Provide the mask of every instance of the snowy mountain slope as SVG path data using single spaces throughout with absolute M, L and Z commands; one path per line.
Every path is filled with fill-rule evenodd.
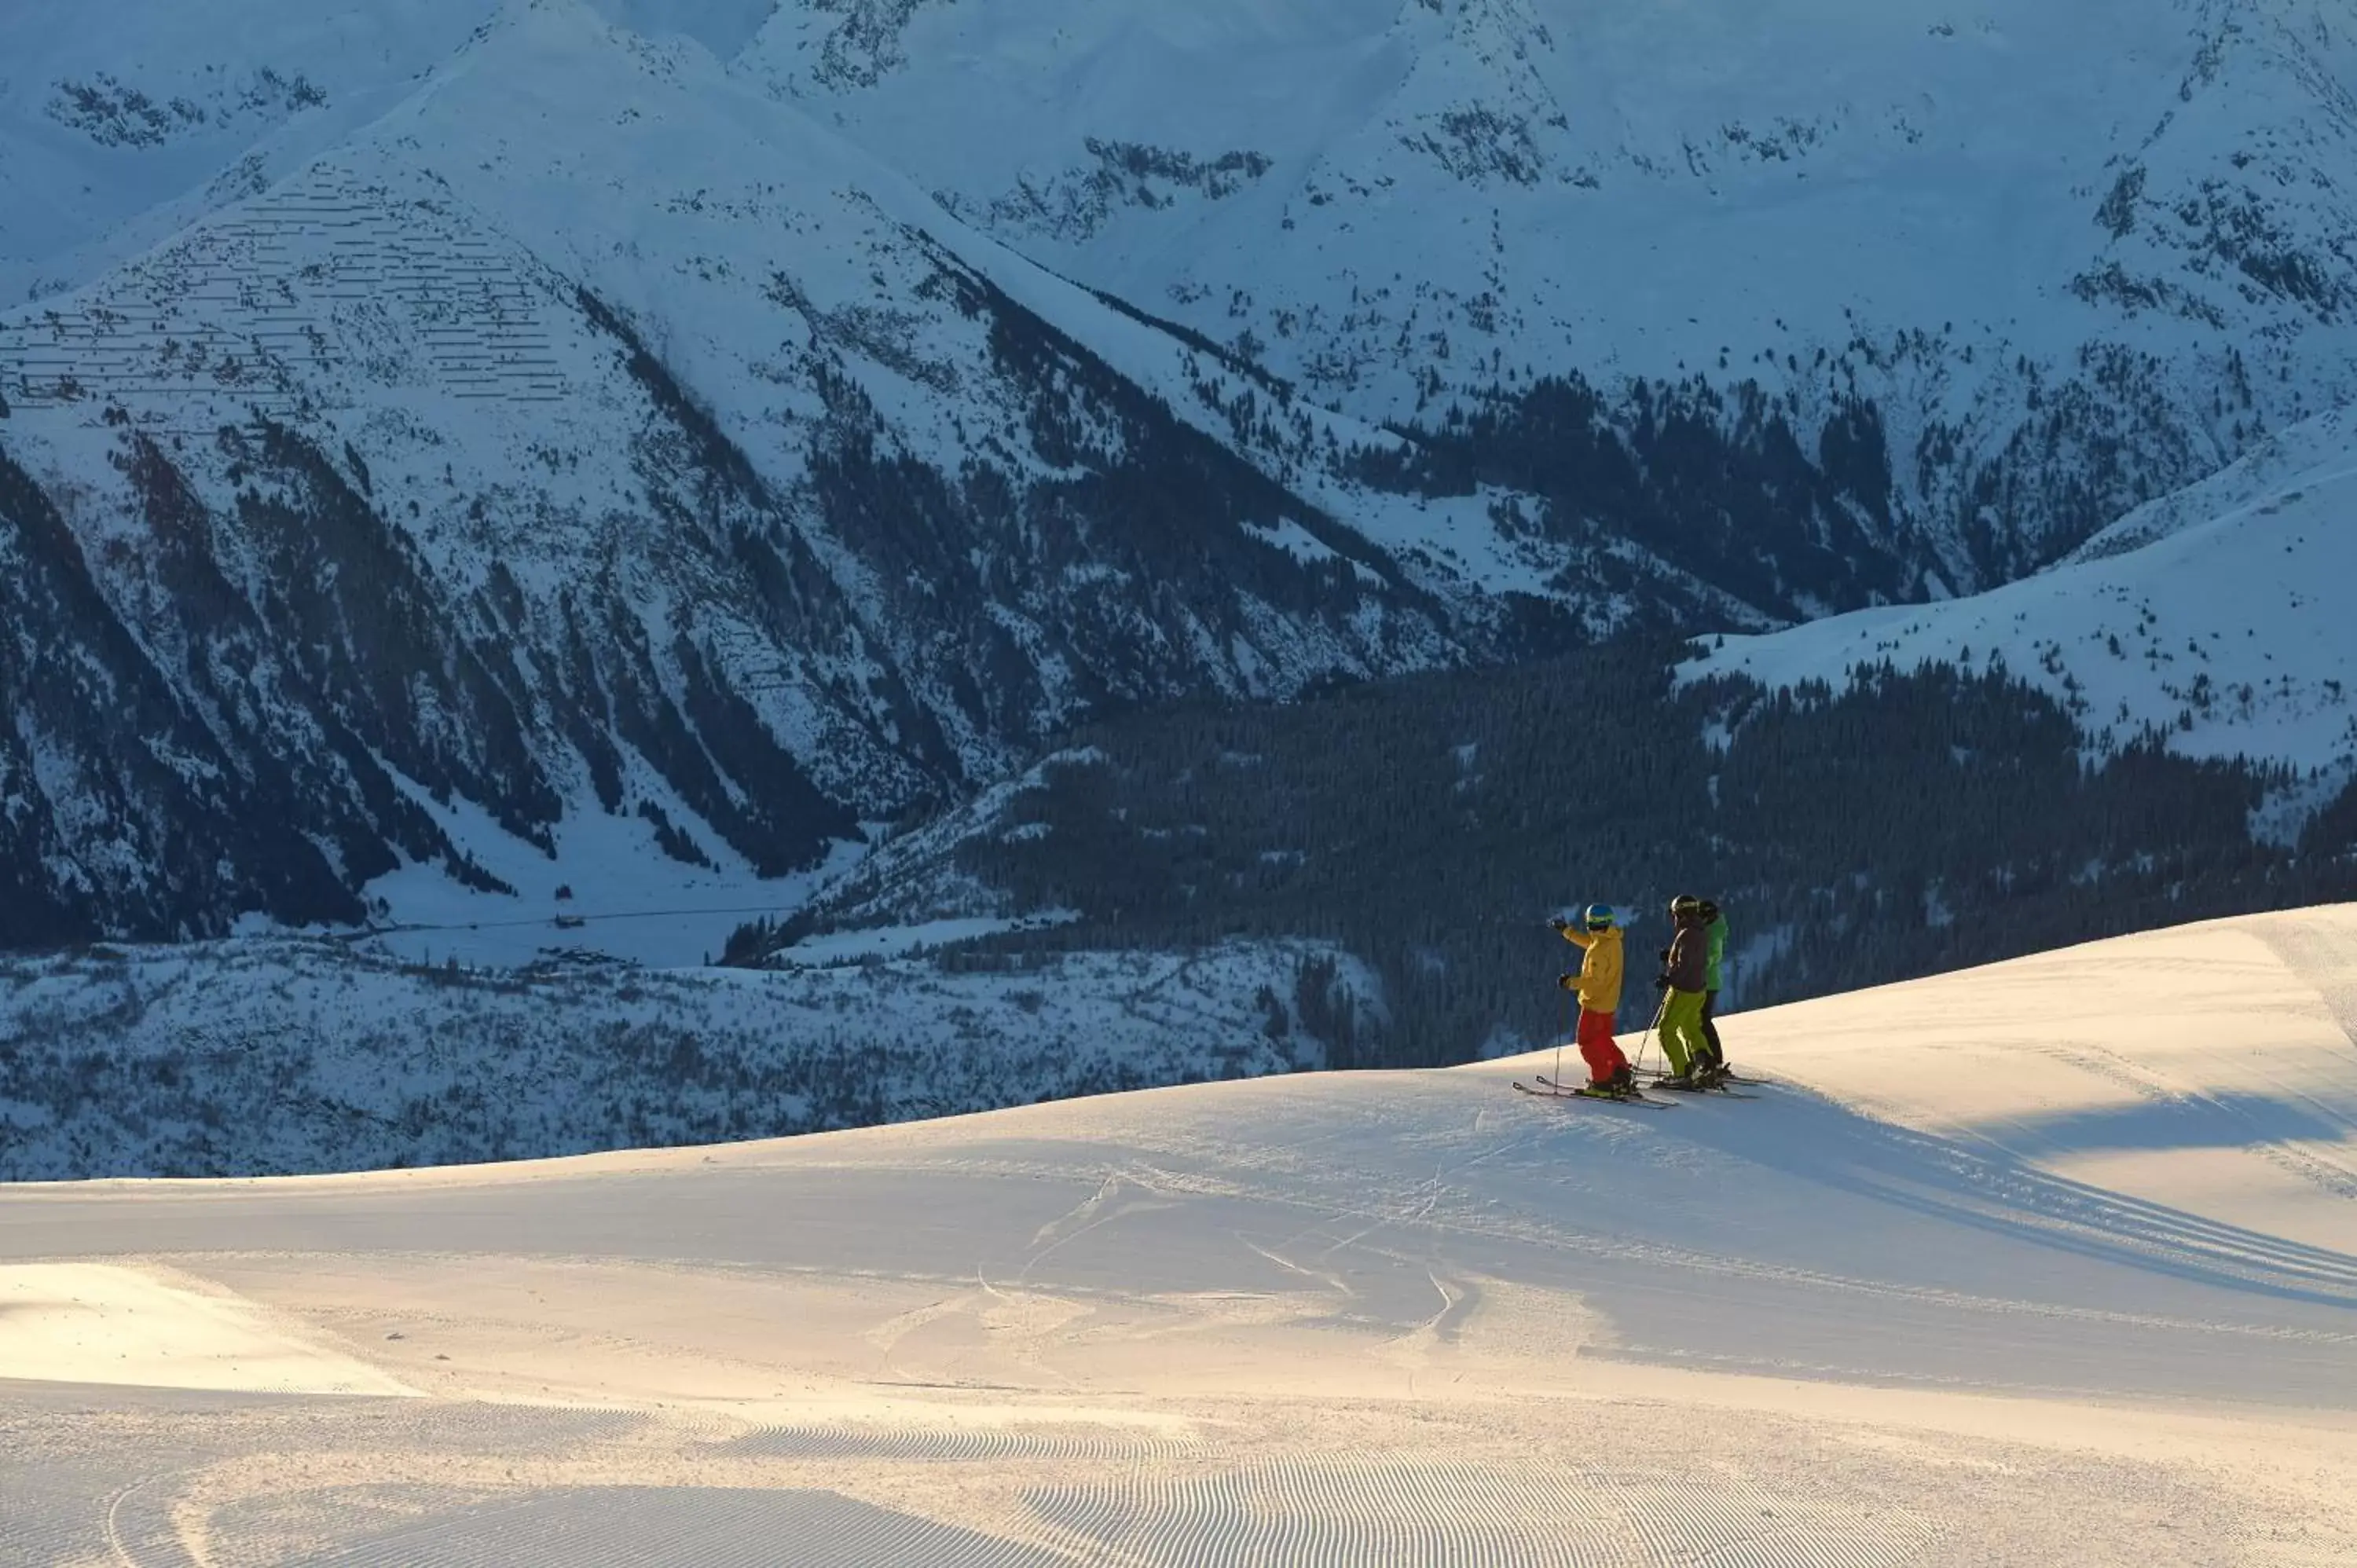
M 2338 483 L 2357 441 L 2357 410 L 2344 407 L 2266 436 L 2237 461 L 2203 480 L 2136 509 L 2090 539 L 2068 558 L 2078 563 L 2120 554 L 2193 526 L 2246 511 L 2313 485 Z
M 1316 1021 L 1381 1013 L 1381 989 L 1359 964 L 1315 943 L 1236 943 L 1194 955 L 1076 953 L 1001 972 L 948 972 L 920 957 L 843 961 L 761 974 L 726 969 L 646 970 L 578 955 L 500 970 L 399 961 L 342 943 L 266 939 L 16 960 L 0 970 L 0 1181 L 116 1176 L 242 1175 L 482 1162 L 652 1143 L 701 1143 L 909 1120 L 1078 1094 L 1324 1066 L 1329 1049 Z
M 102 27 L 76 6 L 43 4 L 15 7 L 9 20 L 9 53 L 0 74 L 0 309 L 78 287 L 161 242 L 201 215 L 258 192 L 388 110 L 498 10 L 497 0 L 404 0 L 398 5 L 324 7 L 300 0 L 251 0 L 229 15 L 211 7 L 135 0 L 110 0 Z
M 2129 506 L 2221 467 L 2251 436 L 2352 395 L 2357 220 L 2357 13 L 2300 0 L 2105 0 L 2065 8 L 2011 0 L 1968 5 L 1500 0 L 995 7 L 790 3 L 738 59 L 739 72 L 825 113 L 1012 245 L 1250 353 L 1312 394 L 1366 418 L 1437 420 L 1452 403 L 1516 394 L 1534 378 L 1575 372 L 1619 399 L 1627 381 L 1758 383 L 1805 434 L 1850 396 L 1875 408 L 1889 450 L 1894 516 L 1874 523 L 1888 543 L 1953 591 L 1981 586 L 2056 555 Z M 988 124 L 986 136 L 943 134 L 943 124 Z
M 446 923 L 459 887 L 479 920 L 599 881 L 601 913 L 735 903 L 737 887 L 811 868 L 871 821 L 970 791 L 1082 716 L 1190 696 L 1284 697 L 1324 682 L 1513 658 L 1632 628 L 1754 628 L 2017 575 L 2350 385 L 2347 30 L 2338 14 L 2260 4 L 2041 9 L 2006 0 L 1953 18 L 1924 7 L 1334 4 L 1119 7 L 423 0 L 401 13 L 126 3 L 108 30 L 43 13 L 0 90 L 0 178 L 13 180 L 0 271 L 40 297 L 0 316 L 0 461 L 19 655 L 0 671 L 27 723 L 0 743 L 21 940 L 96 931 L 221 932 L 236 915 Z M 222 825 L 237 796 L 269 801 L 259 829 Z M 162 749 L 89 720 L 135 711 Z
M 70 6 L 41 4 L 11 15 L 7 67 L 0 85 L 0 308 L 77 288 L 229 203 L 258 193 L 393 107 L 506 9 L 502 0 L 399 0 L 398 4 L 324 6 L 301 0 L 242 0 L 232 8 L 150 0 L 109 0 L 102 28 Z M 596 14 L 652 39 L 684 39 L 724 59 L 749 42 L 774 7 L 768 0 L 591 0 Z
M 1775 687 L 1813 680 L 1840 687 L 1859 666 L 2002 666 L 2065 703 L 2093 743 L 2112 749 L 2151 731 L 2184 755 L 2276 760 L 2343 779 L 2357 766 L 2357 639 L 2349 631 L 2346 585 L 2357 580 L 2357 412 L 2341 411 L 2295 428 L 2209 481 L 2125 518 L 2061 565 L 1979 596 L 1934 605 L 1855 612 L 1762 638 L 1730 637 L 1683 671 L 1689 679 L 1733 672 Z
M 109 57 L 87 37 L 36 34 L 15 124 L 0 117 L 0 164 L 30 168 L 53 156 L 62 127 L 48 111 L 74 102 L 101 75 L 135 120 L 149 111 L 169 122 L 170 137 L 113 134 L 81 149 L 101 162 L 75 177 L 104 183 L 112 205 L 98 216 L 31 201 L 9 243 L 23 267 L 39 266 L 45 295 L 95 279 L 103 269 L 233 199 L 262 190 L 412 85 L 414 55 L 390 48 L 369 29 L 269 6 L 237 20 L 243 57 L 271 59 L 270 79 L 333 81 L 338 112 L 327 113 L 325 88 L 306 90 L 299 130 L 271 134 L 238 162 L 221 164 L 240 143 L 191 97 L 233 69 L 218 61 L 219 47 L 187 38 L 197 8 L 179 6 L 156 28 L 142 27 L 143 9 L 125 14 L 124 34 L 144 41 Z M 1397 443 L 1361 422 L 1294 402 L 1289 390 L 1250 375 L 1239 381 L 1193 351 L 1174 366 L 1166 338 L 1145 384 L 1254 449 L 1255 460 L 1313 504 L 1349 517 L 1477 621 L 1497 621 L 1500 595 L 1536 591 L 1563 601 L 1593 630 L 1609 630 L 1663 601 L 1749 624 L 1792 613 L 1785 598 L 1752 604 L 1692 564 L 1663 561 L 1658 544 L 1542 538 L 1523 525 L 1502 528 L 1494 513 L 1515 499 L 1495 485 L 1405 497 L 1351 482 L 1335 458 L 1361 445 L 1381 450 Z M 670 49 L 727 57 L 748 41 L 768 8 L 733 3 L 652 7 L 615 2 L 593 6 Z M 414 41 L 446 40 L 479 15 L 497 31 L 507 10 L 446 0 L 425 16 Z M 1098 350 L 1132 333 L 1103 330 L 1112 319 L 1100 310 L 1082 338 Z M 1037 307 L 1020 285 L 1033 275 L 1022 268 L 996 279 Z M 558 120 L 579 111 L 579 97 L 550 93 Z M 126 147 L 140 155 L 119 171 L 104 160 Z M 940 213 L 920 201 L 929 222 Z
M 844 1563 L 1408 1564 L 1938 1563 L 2337 1563 L 2357 1549 L 2344 1498 L 2357 1474 L 2357 1080 L 2350 1074 L 2357 915 L 2344 906 L 2159 932 L 1724 1022 L 1732 1050 L 1774 1079 L 1751 1101 L 1698 1100 L 1655 1111 L 1534 1101 L 1508 1087 L 1548 1056 L 1451 1072 L 1319 1075 L 1178 1089 L 758 1144 L 271 1182 L 119 1183 L 0 1188 L 0 1413 L 12 1437 L 0 1541 L 18 1562 L 63 1568 L 100 1538 L 142 1563 L 183 1552 L 409 1564 Z
M 72 622 L 28 611 L 26 634 L 98 643 L 185 726 L 207 778 L 274 768 L 309 844 L 284 845 L 302 895 L 267 888 L 237 851 L 221 887 L 133 886 L 75 868 L 127 812 L 161 824 L 184 808 L 154 797 L 68 822 L 58 790 L 120 774 L 119 737 L 73 734 L 71 702 L 19 741 L 17 822 L 62 894 L 37 926 L 136 908 L 130 929 L 206 929 L 241 908 L 291 919 L 352 918 L 356 885 L 423 860 L 493 892 L 459 826 L 479 819 L 562 861 L 561 824 L 591 811 L 640 815 L 666 854 L 776 875 L 811 862 L 852 823 L 994 769 L 1076 711 L 1205 691 L 1279 694 L 1312 679 L 1455 661 L 1496 637 L 1475 594 L 1440 601 L 1393 559 L 1290 491 L 1212 436 L 1233 372 L 965 232 L 913 190 L 788 109 L 729 86 L 700 48 L 613 31 L 576 5 L 516 10 L 367 132 L 105 279 L 0 323 L 12 414 L 0 428 L 13 522 L 77 588 Z

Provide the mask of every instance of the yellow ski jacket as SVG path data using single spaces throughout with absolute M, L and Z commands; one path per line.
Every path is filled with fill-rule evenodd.
M 1624 967 L 1622 932 L 1616 927 L 1594 933 L 1571 926 L 1566 926 L 1561 932 L 1566 940 L 1586 950 L 1577 985 L 1579 1005 L 1587 1011 L 1613 1015 L 1619 1008 L 1623 985 Z

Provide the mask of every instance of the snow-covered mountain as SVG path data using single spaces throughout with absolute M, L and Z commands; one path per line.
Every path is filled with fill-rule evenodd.
M 423 861 L 490 888 L 467 816 L 556 855 L 564 824 L 597 811 L 644 818 L 643 849 L 770 876 L 811 863 L 855 823 L 993 771 L 1077 710 L 1211 691 L 1282 693 L 1308 680 L 1460 660 L 1493 636 L 1200 426 L 1251 379 L 969 233 L 896 177 L 788 109 L 731 84 L 698 48 L 613 30 L 582 8 L 549 4 L 506 15 L 364 131 L 100 279 L 0 323 L 10 417 L 0 428 L 0 499 L 16 569 L 12 826 L 38 904 L 26 926 L 171 929 L 254 908 L 284 919 L 355 918 L 357 884 Z M 263 798 L 265 812 L 227 811 L 224 791 Z
M 399 8 L 124 1 L 99 28 L 59 7 L 12 24 L 0 110 L 0 583 L 5 938 L 218 932 L 242 913 L 309 922 L 586 897 L 715 909 L 829 858 L 869 822 L 972 790 L 1085 714 L 1195 695 L 1286 696 L 1327 681 L 1507 659 L 1638 625 L 1740 628 L 1985 585 L 2055 559 L 2134 505 L 2208 475 L 2302 413 L 2357 394 L 2351 16 L 2287 0 L 2053 6 L 1430 0 L 993 7 L 888 0 L 414 0 Z
M 1780 688 L 1812 680 L 1840 688 L 1858 668 L 1946 665 L 1961 670 L 2000 668 L 2051 694 L 2070 710 L 2093 746 L 2109 750 L 2152 735 L 2184 755 L 2288 763 L 2338 788 L 2357 772 L 2357 639 L 2349 625 L 2348 585 L 2357 581 L 2357 411 L 2324 415 L 2272 438 L 2213 478 L 2123 517 L 2056 567 L 1969 599 L 1852 612 L 1764 637 L 1727 637 L 1685 669 L 1690 677 L 1736 673 Z M 2301 790 L 2310 805 L 2330 791 Z
M 2122 510 L 2219 467 L 2253 434 L 2348 398 L 2357 294 L 2357 12 L 2342 0 L 1147 0 L 1114 7 L 1062 0 L 1020 7 L 789 0 L 741 58 L 739 71 L 826 112 L 972 220 L 1059 268 L 1246 351 L 1314 396 L 1371 419 L 1433 422 L 1444 409 L 1573 371 L 1614 396 L 1627 380 L 1757 386 L 1807 442 L 1846 399 L 1870 406 L 1890 467 L 1889 510 L 1871 528 L 1954 591 L 1982 586 L 2055 553 Z M 990 125 L 986 136 L 942 134 L 942 123 Z

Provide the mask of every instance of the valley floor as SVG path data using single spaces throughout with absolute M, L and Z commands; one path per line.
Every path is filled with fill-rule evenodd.
M 0 1188 L 0 1561 L 38 1564 L 1232 1564 L 2341 1563 L 2357 1552 L 2357 907 L 2212 923 L 1731 1019 L 1738 1062 L 1770 1079 L 1752 1101 L 1684 1101 L 1661 1111 L 1529 1100 L 1508 1088 L 1550 1056 L 1442 1072 L 1321 1076 L 1199 1086 L 767 1144 L 360 1176 Z

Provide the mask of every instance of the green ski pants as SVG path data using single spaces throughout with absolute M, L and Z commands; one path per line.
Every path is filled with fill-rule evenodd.
M 1705 993 L 1673 990 L 1668 993 L 1659 1028 L 1660 1039 L 1674 1076 L 1684 1077 L 1695 1060 L 1709 1060 L 1708 1044 L 1702 1026 Z

